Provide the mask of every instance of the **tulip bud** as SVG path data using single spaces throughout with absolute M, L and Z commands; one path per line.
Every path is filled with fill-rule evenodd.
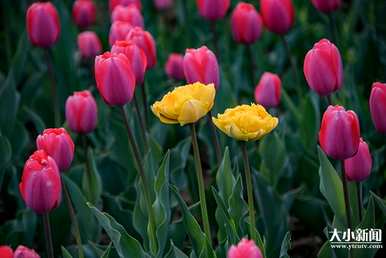
M 230 0 L 196 0 L 197 5 L 199 12 L 199 14 L 203 17 L 208 20 L 213 21 L 220 19 L 222 19 L 225 15 L 230 5 Z
M 82 58 L 86 59 L 93 58 L 97 55 L 101 53 L 102 49 L 102 45 L 99 38 L 98 37 L 95 32 L 89 31 L 84 31 L 79 34 L 77 38 L 77 42 L 79 51 Z
M 361 138 L 357 154 L 354 156 L 344 161 L 345 177 L 350 181 L 354 181 L 358 182 L 363 181 L 368 178 L 371 172 L 372 166 L 372 158 L 367 143 Z
M 187 49 L 184 57 L 183 64 L 184 71 L 185 77 L 188 83 L 192 83 L 199 82 L 206 84 L 213 83 L 218 90 L 220 83 L 219 67 L 216 56 L 212 51 L 205 46 L 203 46 L 197 49 Z
M 310 88 L 316 92 L 321 96 L 326 96 L 338 90 L 342 87 L 343 81 L 343 68 L 341 56 L 339 51 L 335 45 L 326 39 L 322 39 L 314 45 L 312 49 L 306 54 L 304 62 L 304 68 L 303 68 L 305 77 Z
M 385 134 L 386 134 L 386 83 L 383 83 L 377 82 L 373 84 L 369 102 L 372 120 L 378 132 Z
M 142 7 L 141 0 L 110 0 L 109 3 L 109 8 L 111 13 L 115 8 L 115 7 L 119 5 L 126 6 L 132 5 L 136 7 L 139 10 L 141 10 Z
M 32 249 L 30 249 L 24 246 L 20 245 L 19 245 L 16 250 L 13 258 L 40 258 L 40 256 Z
M 131 41 L 116 41 L 111 50 L 111 52 L 115 54 L 119 54 L 121 53 L 125 55 L 127 57 L 132 70 L 135 76 L 136 85 L 140 85 L 143 83 L 146 70 L 147 63 L 147 59 L 145 54 L 144 51 L 133 42 Z
M 266 72 L 262 75 L 262 76 L 255 90 L 255 99 L 256 103 L 263 105 L 265 108 L 269 108 L 278 106 L 280 102 L 281 96 L 281 81 L 278 75 L 272 73 Z
M 25 163 L 19 188 L 22 197 L 27 206 L 39 214 L 47 213 L 58 206 L 61 200 L 61 180 L 58 168 L 55 160 L 51 157 L 43 150 L 36 150 Z M 15 252 L 15 257 L 17 257 L 18 249 Z
M 111 47 L 116 41 L 121 40 L 125 40 L 126 36 L 128 35 L 129 31 L 133 29 L 133 27 L 130 23 L 126 22 L 118 21 L 114 21 L 110 28 L 109 37 L 109 43 Z
M 8 246 L 7 246 L 3 245 L 5 246 L 0 246 L 0 257 L 3 258 L 13 258 L 13 250 Z
M 43 150 L 55 160 L 58 167 L 60 171 L 64 171 L 68 169 L 72 162 L 74 154 L 74 144 L 70 136 L 64 128 L 51 128 L 43 130 L 43 133 L 38 136 L 36 140 L 37 149 Z
M 76 0 L 73 5 L 72 13 L 75 23 L 81 28 L 86 28 L 90 26 L 95 22 L 96 18 L 96 7 L 93 1 L 91 0 Z
M 101 95 L 106 103 L 110 105 L 116 105 L 121 106 L 131 101 L 134 95 L 135 87 L 136 83 L 134 74 L 127 58 L 124 54 L 115 54 L 108 52 L 103 54 L 96 57 L 95 62 L 95 78 L 98 90 Z
M 184 76 L 183 61 L 183 55 L 175 53 L 171 53 L 173 54 L 170 54 L 166 63 L 165 68 L 166 74 L 167 74 L 169 78 L 177 80 L 182 80 L 186 77 Z
M 248 44 L 252 44 L 261 37 L 262 29 L 262 21 L 260 16 L 253 5 L 248 3 L 240 2 L 236 7 L 232 14 L 231 20 L 232 34 L 235 41 L 239 43 Z
M 336 160 L 343 160 L 354 156 L 358 150 L 360 139 L 360 128 L 358 119 L 356 114 L 352 110 L 347 111 L 341 106 L 329 106 L 323 115 L 321 126 L 319 133 L 319 141 L 322 149 L 327 155 Z
M 95 129 L 97 121 L 97 106 L 94 98 L 91 93 L 87 90 L 84 91 L 76 92 L 71 96 L 67 98 L 66 105 L 66 119 L 68 123 L 69 128 L 73 131 L 77 133 L 81 133 L 85 134 L 89 133 Z
M 173 0 L 155 0 L 153 1 L 156 8 L 161 11 L 164 10 L 166 10 L 172 7 L 173 3 Z
M 114 8 L 111 17 L 112 22 L 118 21 L 127 22 L 134 27 L 144 27 L 144 23 L 142 15 L 139 9 L 132 5 L 126 6 L 119 5 Z
M 156 44 L 155 43 L 154 39 L 151 34 L 147 31 L 146 31 L 139 27 L 134 27 L 128 34 L 125 40 L 132 41 L 139 47 L 143 50 L 147 58 L 147 69 L 149 69 L 155 66 L 157 62 Z
M 312 3 L 316 9 L 320 10 L 319 11 L 327 13 L 332 12 L 336 10 L 341 6 L 342 2 L 341 0 L 312 0 Z
M 228 251 L 228 253 L 227 257 L 230 258 L 263 258 L 263 256 L 260 250 L 252 240 L 244 239 L 243 239 L 237 244 L 239 245 L 232 245 Z
M 270 31 L 277 34 L 282 35 L 286 34 L 290 29 L 293 26 L 295 13 L 293 5 L 292 0 L 261 0 L 260 2 L 261 12 L 264 24 L 268 29 Z
M 55 7 L 52 3 L 48 2 L 40 2 L 32 4 L 27 11 L 26 18 L 27 26 L 26 24 L 29 39 L 33 45 L 40 47 L 50 47 L 58 40 L 60 32 L 60 22 L 59 17 L 57 11 Z

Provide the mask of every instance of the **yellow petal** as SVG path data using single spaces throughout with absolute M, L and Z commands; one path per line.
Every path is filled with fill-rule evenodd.
M 193 99 L 185 102 L 180 111 L 180 116 L 179 114 L 178 120 L 181 126 L 185 125 L 185 124 L 197 122 L 199 119 L 206 115 L 207 112 L 200 101 Z

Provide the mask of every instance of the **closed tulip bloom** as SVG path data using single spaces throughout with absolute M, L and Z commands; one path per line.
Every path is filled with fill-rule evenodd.
M 228 253 L 227 257 L 230 258 L 263 258 L 263 256 L 259 248 L 258 248 L 253 240 L 243 239 L 236 245 L 232 245 L 228 251 Z
M 94 58 L 94 57 L 102 52 L 102 45 L 96 33 L 91 31 L 85 31 L 83 32 L 82 32 L 78 35 L 77 40 L 78 47 L 81 57 L 85 59 Z
M 316 9 L 320 10 L 319 11 L 327 13 L 332 12 L 336 10 L 341 6 L 342 2 L 341 0 L 312 0 L 312 3 Z
M 157 62 L 157 58 L 156 45 L 153 36 L 147 31 L 146 31 L 139 27 L 134 27 L 128 34 L 125 40 L 132 41 L 139 47 L 143 50 L 147 58 L 147 69 L 149 69 L 155 66 Z
M 110 28 L 109 37 L 109 43 L 111 47 L 116 41 L 125 40 L 125 39 L 128 34 L 133 28 L 133 27 L 130 23 L 121 21 L 117 21 L 113 22 Z
M 341 56 L 339 51 L 335 45 L 326 39 L 322 39 L 314 45 L 312 49 L 306 54 L 303 68 L 305 77 L 310 88 L 321 96 L 326 96 L 338 90 L 342 87 L 343 83 L 343 66 Z
M 175 53 L 171 53 L 173 54 L 170 54 L 166 63 L 165 68 L 166 74 L 167 74 L 169 78 L 177 80 L 182 80 L 186 77 L 184 76 L 183 61 L 183 55 Z
M 347 111 L 341 106 L 329 106 L 323 115 L 323 116 L 319 133 L 319 142 L 323 150 L 327 155 L 336 160 L 344 160 L 354 156 L 358 150 L 360 139 L 360 128 L 358 119 L 356 114 L 352 110 Z
M 45 130 L 37 137 L 36 141 L 37 149 L 42 149 L 55 160 L 58 167 L 60 171 L 64 171 L 68 169 L 72 162 L 74 155 L 74 151 L 75 147 L 71 137 L 64 128 L 50 128 Z
M 161 100 L 154 103 L 151 107 L 152 112 L 159 118 L 162 123 L 169 124 L 180 124 L 181 126 L 196 122 L 207 114 L 212 108 L 214 103 L 215 93 L 216 93 L 213 85 L 206 85 L 199 83 L 195 83 L 189 85 L 181 86 L 166 94 Z
M 96 57 L 95 62 L 95 78 L 97 87 L 100 94 L 108 105 L 113 105 L 122 106 L 126 104 L 131 101 L 134 95 L 135 87 L 136 83 L 134 74 L 127 58 L 124 54 L 115 54 L 108 52 L 103 54 Z
M 232 32 L 233 38 L 236 42 L 246 44 L 251 44 L 255 42 L 260 38 L 262 31 L 262 20 L 259 14 L 253 5 L 248 3 L 240 2 L 236 7 L 232 14 L 231 21 Z
M 52 3 L 48 2 L 37 2 L 39 3 L 34 3 L 28 8 L 26 16 L 27 30 L 29 39 L 33 45 L 40 47 L 50 47 L 58 40 L 60 32 L 60 20 L 57 11 L 55 7 Z
M 144 23 L 142 15 L 139 9 L 132 5 L 126 6 L 119 5 L 114 8 L 111 17 L 112 22 L 119 21 L 127 22 L 129 23 L 134 27 L 136 26 L 144 28 Z
M 260 8 L 264 24 L 268 29 L 270 31 L 277 34 L 282 35 L 286 34 L 290 30 L 294 23 L 294 19 L 295 13 L 293 4 L 291 0 L 260 0 Z
M 173 4 L 173 0 L 155 0 L 153 1 L 155 6 L 158 10 L 165 10 L 171 8 Z
M 24 246 L 20 245 L 19 245 L 15 251 L 14 256 L 13 258 L 40 258 L 40 256 L 32 249 L 30 249 Z
M 228 136 L 241 141 L 255 141 L 260 139 L 277 127 L 279 121 L 278 118 L 272 116 L 267 112 L 263 106 L 254 104 L 249 105 L 240 105 L 233 108 L 227 108 L 223 114 L 218 114 L 217 117 L 213 117 L 212 120 L 216 127 Z
M 94 98 L 91 93 L 87 90 L 84 91 L 76 92 L 68 98 L 65 105 L 66 111 L 65 113 L 67 122 L 69 127 L 73 132 L 85 134 L 89 133 L 95 129 L 97 122 L 97 107 L 96 102 Z
M 111 13 L 115 8 L 115 7 L 119 5 L 126 6 L 132 5 L 139 9 L 140 11 L 142 7 L 141 0 L 109 0 L 109 8 Z
M 90 26 L 95 22 L 96 18 L 96 7 L 93 1 L 91 0 L 76 0 L 73 5 L 72 13 L 75 23 L 81 28 L 86 28 Z
M 216 89 L 218 89 L 220 84 L 220 80 L 219 67 L 215 54 L 209 49 L 205 45 L 197 49 L 187 49 L 184 57 L 183 66 L 184 70 L 185 78 L 188 83 L 200 82 L 204 84 L 209 84 L 213 83 Z
M 117 54 L 121 53 L 123 54 L 127 57 L 132 70 L 135 76 L 136 85 L 140 85 L 143 83 L 147 65 L 147 59 L 145 54 L 144 51 L 133 42 L 131 41 L 116 41 L 111 50 L 112 53 Z
M 61 180 L 59 171 L 55 160 L 51 157 L 43 150 L 36 150 L 25 163 L 19 188 L 22 197 L 27 206 L 38 214 L 42 214 L 47 213 L 58 206 L 61 200 Z M 18 250 L 15 251 L 15 256 L 18 257 L 17 255 Z
M 262 75 L 262 76 L 255 90 L 255 99 L 256 103 L 263 105 L 265 108 L 269 108 L 278 106 L 280 104 L 281 94 L 281 81 L 278 75 L 272 73 L 266 72 Z
M 377 82 L 373 84 L 369 102 L 372 120 L 378 132 L 385 134 L 386 134 L 386 83 L 383 83 Z
M 196 0 L 197 5 L 199 12 L 199 14 L 203 17 L 208 20 L 213 21 L 220 19 L 222 19 L 225 15 L 230 5 L 230 0 Z
M 0 257 L 3 258 L 13 258 L 13 252 L 12 248 L 11 248 L 8 246 L 0 246 Z
M 344 161 L 345 176 L 349 181 L 353 181 L 360 182 L 366 180 L 370 175 L 372 167 L 372 158 L 368 145 L 361 137 L 359 146 L 358 151 L 354 156 Z

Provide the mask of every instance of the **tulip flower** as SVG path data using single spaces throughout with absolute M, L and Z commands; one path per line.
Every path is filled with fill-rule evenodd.
M 165 67 L 165 71 L 169 78 L 177 80 L 182 80 L 185 78 L 183 66 L 183 59 L 184 59 L 183 55 L 175 53 L 171 53 L 173 54 L 170 54 L 167 60 Z
M 295 13 L 293 5 L 292 0 L 260 0 L 260 8 L 264 24 L 268 29 L 270 31 L 277 34 L 282 35 L 286 34 L 294 24 L 294 19 Z
M 79 51 L 82 58 L 86 59 L 95 58 L 95 56 L 101 53 L 102 49 L 102 45 L 99 38 L 98 37 L 95 32 L 89 31 L 84 31 L 79 34 L 77 38 L 77 42 Z
M 352 157 L 357 153 L 360 140 L 360 128 L 358 119 L 356 114 L 352 110 L 347 111 L 341 106 L 329 106 L 323 115 L 321 126 L 319 133 L 319 141 L 322 149 L 327 155 L 336 160 L 343 160 Z
M 218 64 L 217 59 L 213 52 L 205 46 L 203 46 L 197 49 L 187 49 L 184 58 L 183 65 L 185 77 L 188 83 L 200 82 L 204 84 L 209 84 L 213 83 L 216 89 L 218 89 L 220 85 L 219 65 Z
M 111 47 L 116 41 L 122 40 L 126 40 L 125 39 L 128 34 L 133 28 L 133 27 L 130 23 L 121 21 L 117 21 L 113 22 L 110 28 L 109 37 L 109 43 Z
M 30 249 L 24 246 L 20 245 L 19 245 L 15 251 L 14 254 L 13 258 L 40 258 L 40 256 L 32 249 Z
M 111 13 L 115 8 L 115 7 L 119 5 L 126 6 L 132 5 L 139 9 L 140 11 L 142 7 L 141 0 L 109 0 L 109 8 Z
M 386 111 L 386 83 L 375 82 L 372 87 L 372 89 L 369 101 L 370 110 L 373 123 L 378 132 L 385 134 L 386 134 L 386 115 L 385 117 Z
M 196 83 L 178 87 L 164 96 L 161 100 L 154 103 L 151 107 L 152 112 L 159 118 L 162 123 L 169 124 L 179 124 L 182 126 L 188 124 L 194 123 L 206 115 L 213 107 L 215 95 L 215 90 L 213 85 L 205 85 L 201 83 Z
M 143 83 L 146 70 L 147 63 L 147 59 L 145 54 L 143 50 L 139 47 L 132 41 L 128 41 L 124 40 L 125 41 L 116 41 L 111 50 L 111 53 L 116 54 L 123 54 L 127 57 L 132 70 L 135 76 L 136 83 L 137 85 L 141 85 Z
M 81 28 L 86 28 L 90 26 L 95 22 L 96 18 L 96 7 L 93 1 L 91 0 L 76 0 L 73 5 L 72 13 L 75 23 Z
M 197 8 L 198 6 L 199 13 L 202 17 L 208 20 L 213 21 L 220 19 L 222 19 L 225 15 L 230 5 L 230 0 L 196 0 Z
M 280 104 L 281 94 L 281 81 L 278 75 L 272 73 L 266 72 L 262 75 L 262 76 L 255 90 L 255 99 L 256 103 L 263 105 L 265 108 L 269 108 L 278 106 Z
M 308 84 L 310 88 L 316 92 L 321 96 L 327 96 L 341 88 L 343 84 L 343 68 L 341 56 L 339 51 L 335 45 L 326 39 L 322 39 L 314 45 L 312 49 L 306 54 L 304 62 L 304 74 Z
M 359 143 L 358 152 L 352 157 L 345 160 L 344 161 L 345 177 L 350 181 L 354 181 L 359 182 L 363 181 L 368 178 L 371 172 L 372 166 L 372 158 L 367 143 L 361 138 Z
M 173 0 L 153 0 L 155 6 L 158 10 L 163 11 L 161 10 L 166 10 L 172 7 L 173 3 Z
M 135 76 L 128 61 L 127 57 L 123 54 L 115 54 L 107 52 L 101 55 L 100 55 L 95 58 L 95 78 L 97 87 L 99 92 L 103 98 L 105 102 L 109 105 L 113 105 L 122 106 L 126 104 L 132 100 L 134 94 L 135 86 Z
M 311 1 L 314 7 L 320 11 L 326 13 L 332 12 L 340 8 L 341 4 L 342 6 L 342 1 L 340 0 L 313 0 Z
M 228 253 L 227 258 L 263 258 L 263 256 L 259 248 L 258 248 L 253 240 L 243 239 L 236 245 L 232 245 L 228 251 Z
M 31 43 L 36 46 L 40 47 L 47 48 L 51 46 L 58 40 L 60 32 L 60 22 L 59 17 L 57 11 L 55 7 L 52 3 L 48 2 L 38 2 L 32 4 L 27 11 L 26 18 L 28 37 Z
M 69 128 L 73 131 L 77 133 L 85 134 L 89 133 L 95 129 L 97 122 L 97 106 L 95 100 L 90 91 L 86 90 L 84 91 L 76 92 L 71 96 L 69 96 L 67 100 L 65 105 L 66 111 L 66 119 L 68 123 Z
M 128 34 L 125 40 L 132 41 L 140 47 L 144 52 L 147 58 L 147 69 L 149 69 L 155 66 L 157 62 L 156 44 L 151 34 L 147 31 L 146 31 L 139 27 L 134 27 Z
M 12 248 L 11 248 L 8 246 L 2 245 L 4 246 L 0 246 L 0 257 L 5 258 L 13 258 L 13 252 Z
M 132 5 L 126 6 L 119 5 L 114 8 L 111 17 L 112 22 L 119 21 L 126 22 L 133 26 L 134 27 L 138 26 L 139 27 L 144 27 L 144 23 L 142 15 L 139 9 Z
M 21 195 L 27 206 L 39 214 L 43 214 L 49 212 L 58 206 L 61 200 L 61 181 L 58 167 L 54 159 L 47 154 L 44 150 L 36 150 L 25 163 L 21 180 L 19 187 Z
M 246 44 L 252 44 L 261 37 L 263 27 L 261 18 L 259 14 L 253 5 L 248 3 L 239 2 L 236 7 L 232 14 L 231 20 L 232 32 L 233 38 L 236 42 Z
M 43 133 L 38 136 L 36 140 L 37 149 L 43 150 L 55 160 L 58 167 L 60 171 L 64 171 L 68 169 L 72 162 L 74 155 L 74 151 L 75 147 L 71 137 L 64 128 L 50 128 L 44 130 Z

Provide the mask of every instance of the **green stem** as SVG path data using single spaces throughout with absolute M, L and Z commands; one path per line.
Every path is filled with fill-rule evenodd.
M 286 51 L 287 57 L 290 63 L 292 70 L 293 75 L 297 84 L 296 88 L 295 86 L 298 96 L 301 97 L 302 95 L 301 85 L 300 83 L 295 60 L 291 53 L 287 39 L 286 40 L 285 36 L 282 36 L 281 38 Z
M 210 23 L 210 27 L 213 38 L 213 42 L 215 54 L 218 60 L 220 58 L 219 51 L 218 35 L 217 30 L 216 21 L 211 21 Z
M 146 131 L 145 131 L 147 134 L 148 130 L 148 113 L 147 96 L 146 85 L 147 84 L 143 83 L 141 88 L 143 104 L 144 113 L 144 117 L 143 121 L 144 125 Z
M 191 123 L 191 128 L 192 144 L 194 153 L 194 157 L 196 173 L 198 183 L 201 212 L 203 223 L 205 233 L 210 241 L 211 241 L 211 236 L 209 220 L 207 209 L 204 180 L 203 174 L 200 157 L 199 149 L 197 139 L 197 135 L 196 130 L 194 122 L 192 125 Z
M 147 142 L 146 129 L 146 125 L 140 109 L 138 103 L 136 96 L 135 95 L 133 100 L 135 109 L 139 122 L 141 129 L 141 134 L 144 145 L 146 150 L 148 149 Z M 144 113 L 143 115 L 145 115 Z
M 330 32 L 332 41 L 334 44 L 338 44 L 337 39 L 338 41 L 337 37 L 337 33 L 335 21 L 332 13 L 329 13 L 328 16 L 329 21 L 330 25 Z
M 348 190 L 347 184 L 347 180 L 344 172 L 342 169 L 342 179 L 344 195 L 345 205 L 347 220 L 347 224 L 348 228 L 352 229 L 351 215 L 350 202 Z M 344 165 L 342 160 L 342 168 L 344 168 Z
M 44 50 L 46 57 L 47 68 L 51 81 L 51 96 L 53 104 L 54 118 L 54 123 L 55 127 L 59 127 L 61 119 L 60 116 L 59 102 L 57 88 L 57 84 L 55 78 L 54 71 L 51 58 L 50 51 L 48 48 Z
M 83 248 L 81 240 L 80 230 L 78 220 L 77 220 L 73 206 L 69 192 L 65 184 L 64 179 L 62 176 L 62 183 L 64 194 L 65 200 L 73 227 L 74 230 L 73 235 L 77 244 L 78 248 L 78 254 L 80 258 L 84 258 Z
M 250 43 L 248 46 L 247 44 L 248 53 L 250 60 L 251 66 L 250 71 L 251 69 L 251 79 L 253 85 L 254 83 L 256 78 L 255 77 L 257 70 L 257 66 L 255 56 L 253 52 L 252 46 Z
M 50 258 L 54 258 L 54 254 L 52 238 L 50 222 L 49 217 L 49 213 L 46 213 L 42 215 L 42 216 L 44 227 L 46 242 L 46 247 L 47 257 Z
M 242 141 L 242 148 L 243 160 L 247 190 L 248 203 L 249 217 L 249 221 L 250 237 L 254 240 L 258 239 L 257 238 L 256 233 L 256 221 L 255 214 L 254 201 L 253 192 L 252 179 L 249 161 L 246 143 Z
M 215 127 L 212 121 L 212 114 L 210 110 L 209 113 L 208 112 L 207 117 L 211 132 L 212 132 L 214 146 L 215 148 L 215 152 L 217 160 L 217 162 L 218 166 L 219 166 L 222 160 L 222 154 L 221 149 L 217 132 Z
M 357 194 L 358 204 L 359 218 L 360 223 L 362 220 L 362 210 L 363 206 L 362 191 L 362 186 L 361 182 L 357 182 L 356 185 L 357 183 Z
M 149 226 L 148 230 L 150 242 L 150 249 L 153 254 L 155 254 L 157 249 L 157 245 L 155 231 L 155 217 L 151 202 L 150 187 L 144 169 L 142 159 L 140 155 L 139 149 L 132 132 L 129 123 L 127 112 L 124 106 L 120 107 L 128 135 L 129 146 L 131 150 L 134 159 L 135 165 L 139 174 L 142 184 L 144 195 L 146 206 L 148 211 L 149 221 Z

